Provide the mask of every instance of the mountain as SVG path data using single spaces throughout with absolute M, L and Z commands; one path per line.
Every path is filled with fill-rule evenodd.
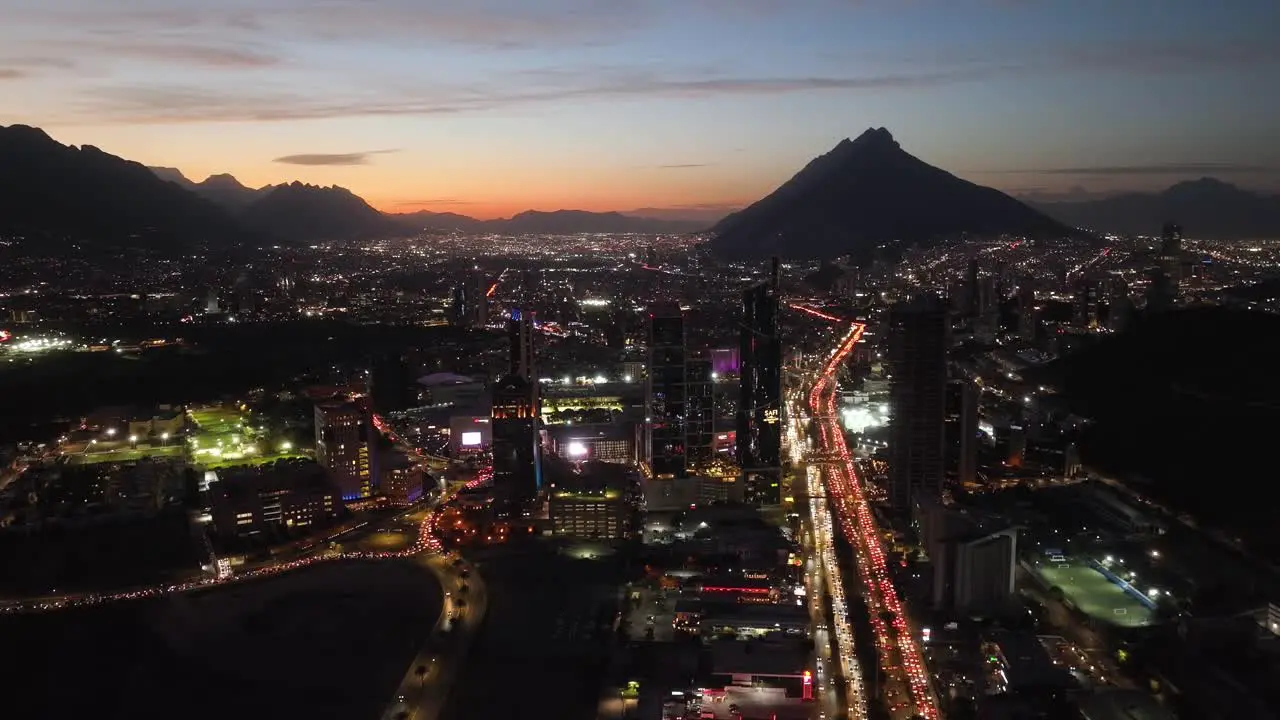
M 1251 192 L 1212 177 L 1178 183 L 1159 193 L 1129 193 L 1107 198 L 1076 202 L 1037 203 L 1036 207 L 1051 216 L 1071 225 L 1100 231 L 1127 234 L 1155 235 L 1166 221 L 1175 221 L 1184 226 L 1189 236 L 1212 239 L 1280 238 L 1280 196 Z
M 247 227 L 273 240 L 288 242 L 305 242 L 335 240 L 359 240 L 381 235 L 394 234 L 403 231 L 396 221 L 375 209 L 362 199 L 348 190 L 337 186 L 323 187 L 294 182 L 263 189 L 263 195 L 245 207 L 238 217 Z
M 701 229 L 706 224 L 698 222 L 667 220 L 631 216 L 616 212 L 592 212 L 577 210 L 560 210 L 548 212 L 530 210 L 518 214 L 506 220 L 493 221 L 500 232 L 538 234 L 607 233 L 684 233 Z
M 705 227 L 705 222 L 639 217 L 616 212 L 593 212 L 577 210 L 538 211 L 528 210 L 505 219 L 481 220 L 453 213 L 438 213 L 426 211 L 390 216 L 403 226 L 417 230 L 452 231 L 504 234 L 549 234 L 603 233 L 674 234 L 692 232 Z
M 800 172 L 762 200 L 721 220 L 713 229 L 712 251 L 725 257 L 746 259 L 775 255 L 798 258 L 827 258 L 849 253 L 865 253 L 881 242 L 899 240 L 910 244 L 969 234 L 983 235 L 1062 236 L 1071 230 L 999 191 L 968 182 L 924 162 L 902 150 L 886 128 L 869 129 L 854 140 L 844 139 L 831 151 L 811 161 Z
M 268 193 L 271 188 L 254 189 L 243 185 L 234 176 L 227 174 L 217 174 L 209 177 L 203 181 L 195 184 L 193 189 L 196 193 L 217 204 L 234 212 L 241 211 Z
M 196 185 L 178 169 L 169 167 L 149 167 L 148 169 L 160 178 L 169 182 L 175 183 L 184 188 L 191 189 Z
M 152 248 L 234 245 L 249 237 L 227 212 L 176 183 L 166 181 L 141 164 L 110 155 L 92 146 L 78 147 L 62 145 L 37 128 L 22 125 L 0 126 L 0 234 L 91 241 L 101 244 L 147 246 Z

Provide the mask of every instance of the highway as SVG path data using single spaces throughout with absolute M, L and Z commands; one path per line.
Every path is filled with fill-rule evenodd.
M 853 323 L 815 378 L 808 400 L 818 444 L 816 451 L 823 461 L 811 477 L 811 497 L 822 499 L 811 503 L 815 508 L 827 503 L 832 522 L 844 536 L 853 550 L 862 592 L 867 602 L 882 670 L 886 674 L 884 692 L 893 718 L 904 720 L 916 716 L 934 720 L 940 717 L 916 634 L 912 629 L 888 571 L 880 534 L 838 421 L 836 402 L 838 373 L 864 332 L 865 324 Z M 832 589 L 840 586 L 833 576 Z M 846 583 L 845 591 L 853 591 Z

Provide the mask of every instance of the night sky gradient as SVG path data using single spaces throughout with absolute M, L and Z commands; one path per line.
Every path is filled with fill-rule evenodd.
M 177 167 L 194 179 L 226 171 L 254 186 L 294 179 L 349 187 L 386 211 L 428 209 L 491 217 L 528 209 L 675 209 L 690 215 L 714 215 L 757 199 L 838 141 L 872 126 L 887 126 L 909 152 L 969 179 L 1019 194 L 1162 188 L 1180 179 L 1211 175 L 1256 189 L 1280 189 L 1279 1 L 1271 0 L 397 0 L 0 0 L 0 122 L 40 125 L 62 142 L 92 145 L 147 164 Z

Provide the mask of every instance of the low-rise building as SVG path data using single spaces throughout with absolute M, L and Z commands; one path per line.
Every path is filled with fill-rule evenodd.
M 297 528 L 322 524 L 337 518 L 343 506 L 339 491 L 319 465 L 309 460 L 288 460 L 261 466 L 232 468 L 225 472 L 219 471 L 217 480 L 208 484 L 213 522 L 220 535 L 227 537 L 243 537 L 258 534 L 274 527 Z
M 549 507 L 552 530 L 555 535 L 569 537 L 617 540 L 624 539 L 630 531 L 630 511 L 623 493 L 618 489 L 606 488 L 597 490 L 556 490 L 551 493 Z

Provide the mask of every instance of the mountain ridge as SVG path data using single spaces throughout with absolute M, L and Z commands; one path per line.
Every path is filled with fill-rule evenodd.
M 137 246 L 160 250 L 182 246 L 231 247 L 253 239 L 224 209 L 159 176 L 146 166 L 105 152 L 92 145 L 73 146 L 59 143 L 39 128 L 23 125 L 0 126 L 0 234 L 74 242 L 94 240 L 105 246 Z
M 749 259 L 777 255 L 800 258 L 828 258 L 846 254 L 866 255 L 882 242 L 901 241 L 914 244 L 970 234 L 991 235 L 1064 236 L 1074 231 L 998 190 L 971 183 L 906 153 L 886 127 L 870 128 L 854 139 L 844 138 L 831 150 L 811 160 L 789 180 L 757 202 L 724 218 L 713 227 L 712 251 L 730 259 Z
M 380 232 L 404 231 L 572 234 L 579 233 L 664 233 L 683 234 L 705 229 L 709 223 L 701 220 L 650 217 L 617 211 L 598 212 L 570 209 L 549 211 L 525 210 L 506 218 L 480 219 L 458 213 L 422 210 L 406 213 L 390 213 L 379 211 L 350 190 L 336 185 L 325 187 L 294 181 L 255 189 L 244 186 L 231 174 L 215 174 L 199 182 L 192 181 L 176 168 L 151 167 L 152 172 L 226 208 L 238 215 L 247 214 L 254 229 L 261 230 L 278 239 L 296 239 L 312 231 L 324 230 L 326 235 L 337 234 L 352 239 Z M 365 207 L 383 216 L 389 223 L 375 222 L 365 209 L 334 194 L 329 196 L 331 200 L 344 203 L 350 215 L 332 214 L 328 219 L 337 225 L 327 226 L 299 218 L 299 227 L 289 229 L 286 218 L 268 218 L 270 212 L 285 212 L 285 204 L 278 199 L 266 206 L 278 206 L 274 211 L 255 207 L 278 189 L 287 186 L 293 188 L 292 192 L 335 190 L 361 200 Z M 322 200 L 314 197 L 309 207 L 312 212 L 338 213 L 337 207 L 321 211 Z
M 1032 206 L 1065 223 L 1098 231 L 1137 235 L 1154 235 L 1165 221 L 1175 220 L 1184 226 L 1190 236 L 1208 239 L 1251 239 L 1280 238 L 1280 195 L 1250 191 L 1216 178 L 1203 177 L 1198 179 L 1180 181 L 1162 190 L 1154 192 L 1128 192 L 1106 197 L 1076 201 L 1032 202 Z

